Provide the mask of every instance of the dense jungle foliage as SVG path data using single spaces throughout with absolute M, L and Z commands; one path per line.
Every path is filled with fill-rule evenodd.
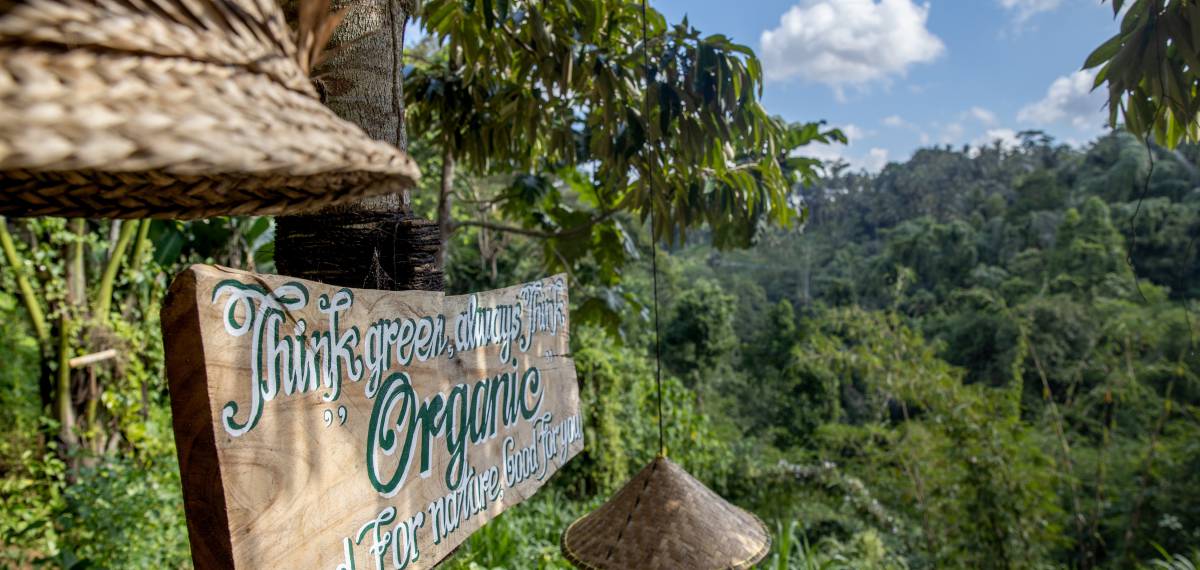
M 1200 531 L 1200 355 L 1196 351 L 1197 240 L 1200 222 L 1194 146 L 1168 152 L 1123 133 L 1109 134 L 1081 150 L 1057 144 L 1042 133 L 1026 132 L 1017 147 L 927 148 L 875 175 L 849 172 L 835 164 L 815 187 L 798 189 L 811 213 L 804 231 L 763 230 L 752 249 L 715 250 L 708 235 L 696 235 L 661 258 L 665 363 L 670 374 L 670 454 L 716 489 L 776 525 L 776 550 L 763 567 L 928 568 L 1130 567 L 1194 563 Z M 646 313 L 650 287 L 642 245 L 640 269 L 628 274 L 619 337 L 576 329 L 577 361 L 591 416 L 589 448 L 545 499 L 547 514 L 511 515 L 474 541 L 460 559 L 488 567 L 513 564 L 494 556 L 493 537 L 533 534 L 528 516 L 557 521 L 537 544 L 546 566 L 553 566 L 556 530 L 619 481 L 647 460 L 653 447 L 652 338 Z M 464 248 L 455 259 L 456 288 L 485 285 L 472 276 L 488 263 Z M 503 270 L 515 281 L 527 276 L 520 265 Z M 499 259 L 521 258 L 519 241 Z
M 872 176 L 833 165 L 813 186 L 793 188 L 810 212 L 804 229 L 759 229 L 750 249 L 719 250 L 703 230 L 659 253 L 668 455 L 728 499 L 753 510 L 775 529 L 775 547 L 763 568 L 878 568 L 1185 567 L 1200 557 L 1200 358 L 1196 350 L 1200 220 L 1200 148 L 1149 149 L 1129 134 L 1110 134 L 1081 149 L 1056 144 L 1041 133 L 1024 133 L 1018 147 L 926 148 Z M 172 223 L 7 220 L 0 235 L 7 261 L 0 277 L 0 539 L 0 567 L 176 568 L 189 566 L 157 311 L 171 276 L 187 263 L 204 261 L 271 271 L 272 225 L 264 218 Z M 589 242 L 572 272 L 574 353 L 587 421 L 587 448 L 537 496 L 484 527 L 446 565 L 451 568 L 566 568 L 557 539 L 570 520 L 594 507 L 651 458 L 657 447 L 649 232 L 642 221 L 620 213 L 621 247 L 631 260 L 617 284 L 594 271 L 605 248 Z M 539 239 L 480 227 L 456 231 L 446 265 L 452 292 L 490 288 L 534 278 L 547 266 Z M 72 369 L 63 355 L 91 354 L 113 349 L 117 357 Z M 412 148 L 427 172 L 436 170 L 437 153 L 418 139 Z M 572 185 L 559 182 L 555 201 L 577 200 Z M 64 390 L 71 405 L 57 410 L 42 406 Z M 418 209 L 437 207 L 424 189 L 414 195 Z M 461 177 L 459 185 L 496 185 L 495 179 Z M 464 203 L 460 218 L 478 214 Z M 26 288 L 40 301 L 28 307 Z

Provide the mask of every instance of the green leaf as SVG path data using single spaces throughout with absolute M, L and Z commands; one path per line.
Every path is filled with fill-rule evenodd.
M 1123 41 L 1123 35 L 1117 34 L 1112 37 L 1097 48 L 1087 57 L 1082 69 L 1090 69 L 1110 60 L 1121 48 Z
M 620 332 L 621 318 L 619 313 L 611 307 L 607 300 L 593 296 L 586 299 L 580 304 L 579 308 L 572 312 L 572 317 L 578 324 L 597 326 L 614 338 L 620 338 Z
M 485 28 L 489 30 L 493 29 L 495 26 L 495 15 L 493 9 L 492 0 L 482 0 L 482 10 L 484 16 Z

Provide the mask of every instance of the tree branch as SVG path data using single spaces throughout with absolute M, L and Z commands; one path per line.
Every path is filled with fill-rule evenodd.
M 544 239 L 568 237 L 583 233 L 599 223 L 611 218 L 618 210 L 608 210 L 578 226 L 555 232 L 550 232 L 525 228 L 521 227 L 484 221 L 467 220 L 453 223 L 453 228 L 466 227 L 474 227 Z
M 131 270 L 134 272 L 140 271 L 144 264 L 147 251 L 152 244 L 148 238 L 148 232 L 150 228 L 152 220 L 148 219 L 142 219 L 139 224 L 137 235 L 131 260 Z
M 0 244 L 8 262 L 13 268 L 17 283 L 36 335 L 41 346 L 45 347 L 50 342 L 50 332 L 44 314 L 28 278 L 25 273 L 24 263 L 16 249 L 10 233 L 8 232 L 5 218 L 0 217 Z
M 509 38 L 512 41 L 535 58 L 539 58 L 542 56 L 534 48 L 526 43 L 517 36 L 514 31 L 510 29 L 506 23 L 499 26 L 499 27 Z
M 128 256 L 127 275 L 135 275 L 143 270 L 153 244 L 148 237 L 148 232 L 153 221 L 149 219 L 142 219 L 139 223 L 136 235 L 133 239 L 132 251 Z M 139 300 L 139 289 L 132 287 L 127 291 L 122 315 L 129 316 Z M 251 263 L 253 262 L 253 255 L 248 255 Z M 252 265 L 249 270 L 254 270 Z
M 74 409 L 71 399 L 71 369 L 69 365 L 70 355 L 70 342 L 72 323 L 64 311 L 60 318 L 57 380 L 55 390 L 56 419 L 60 424 L 60 437 L 68 449 L 73 449 L 78 443 L 75 431 L 75 416 Z
M 124 259 L 126 250 L 139 225 L 131 221 L 127 221 L 122 224 L 117 242 L 111 249 L 109 258 L 104 270 L 97 292 L 94 317 L 101 322 L 107 322 L 109 317 L 108 313 L 111 307 L 115 277 Z

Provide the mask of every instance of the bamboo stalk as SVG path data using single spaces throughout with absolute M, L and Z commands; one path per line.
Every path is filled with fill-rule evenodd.
M 130 243 L 137 228 L 137 224 L 129 223 L 123 223 L 116 243 L 112 248 L 100 282 L 96 298 L 94 317 L 103 322 L 108 321 L 112 300 L 115 278 Z
M 50 342 L 50 332 L 44 314 L 25 271 L 24 264 L 7 229 L 5 217 L 0 216 L 0 246 L 3 250 L 8 263 L 13 267 L 19 289 L 37 338 L 43 346 Z
M 71 320 L 64 313 L 60 318 L 58 366 L 55 404 L 56 418 L 60 424 L 60 432 L 62 441 L 70 448 L 76 446 L 77 440 L 74 431 L 74 412 L 71 400 L 71 387 L 70 383 L 71 369 L 69 365 Z
M 133 251 L 129 260 L 127 271 L 129 275 L 136 275 L 142 271 L 150 254 L 149 250 L 152 244 L 147 235 L 151 225 L 151 219 L 143 219 L 139 221 L 137 233 L 133 243 Z M 139 299 L 143 297 L 143 293 L 139 292 L 139 288 L 130 288 L 126 295 L 125 306 L 123 314 L 127 317 L 131 314 Z
M 147 250 L 150 244 L 148 237 L 148 233 L 151 223 L 151 219 L 144 219 L 139 222 L 138 226 L 137 237 L 134 243 L 134 252 L 131 261 L 131 268 L 134 272 L 138 271 L 143 267 Z

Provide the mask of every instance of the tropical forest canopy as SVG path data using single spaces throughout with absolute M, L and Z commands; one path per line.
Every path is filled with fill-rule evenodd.
M 813 187 L 796 189 L 810 211 L 804 230 L 762 230 L 751 248 L 726 252 L 714 247 L 711 233 L 698 232 L 660 258 L 670 454 L 716 489 L 777 525 L 775 564 L 851 567 L 1130 567 L 1172 553 L 1195 557 L 1200 490 L 1200 354 L 1196 353 L 1197 239 L 1200 229 L 1195 146 L 1168 151 L 1117 131 L 1078 149 L 1057 143 L 1041 132 L 1025 132 L 1016 146 L 928 147 L 876 174 L 854 173 L 835 163 Z M 564 496 L 596 501 L 638 467 L 653 451 L 653 346 L 647 237 L 639 233 L 639 263 L 625 276 L 630 299 L 618 300 L 622 322 L 616 335 L 588 327 L 575 331 L 580 377 L 592 419 L 591 439 Z M 493 264 L 476 249 L 459 248 L 451 266 L 455 288 L 480 287 L 495 275 L 513 282 L 538 270 L 527 243 L 515 238 Z M 482 538 L 473 554 L 485 566 L 496 563 Z M 545 507 L 569 521 L 561 499 Z M 548 552 L 553 553 L 554 530 L 547 528 Z
M 760 64 L 750 49 L 649 12 L 651 77 L 643 84 L 640 11 L 629 2 L 514 3 L 428 1 L 422 23 L 429 38 L 414 51 L 406 79 L 410 149 L 427 176 L 411 194 L 416 211 L 442 224 L 448 293 L 475 291 L 531 280 L 553 271 L 568 271 L 572 289 L 572 342 L 585 414 L 586 450 L 533 499 L 482 528 L 446 565 L 451 568 L 568 568 L 557 545 L 565 525 L 605 500 L 658 451 L 651 254 L 657 243 L 667 454 L 723 496 L 761 516 L 774 531 L 774 547 L 763 568 L 931 568 L 1128 567 L 1200 561 L 1200 311 L 1200 148 L 1163 117 L 1164 145 L 1118 130 L 1075 148 L 1037 132 L 1021 133 L 1016 144 L 923 148 L 874 174 L 800 157 L 806 145 L 844 142 L 844 135 L 817 122 L 787 125 L 759 104 Z M 0 566 L 176 568 L 190 566 L 157 314 L 171 276 L 195 261 L 273 272 L 273 221 L 267 218 L 221 218 L 195 222 L 10 219 L 0 223 L 0 424 Z M 72 367 L 68 356 L 104 353 L 107 359 Z

